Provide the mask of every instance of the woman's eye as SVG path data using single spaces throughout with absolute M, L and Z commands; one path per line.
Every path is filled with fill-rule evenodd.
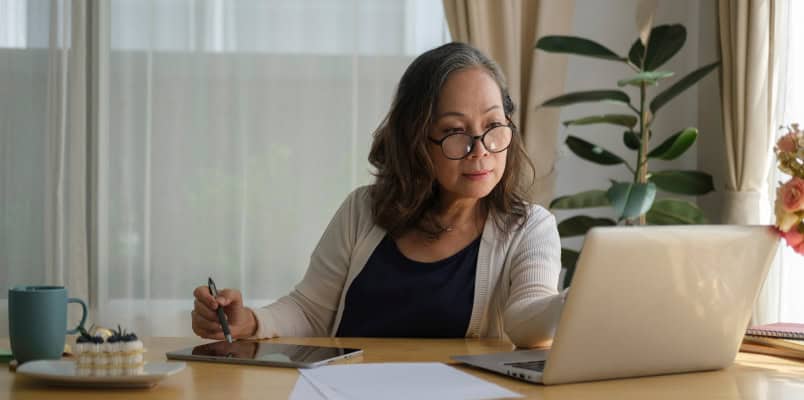
M 449 134 L 460 133 L 464 133 L 464 129 L 462 128 L 448 128 L 444 130 L 444 133 Z
M 493 122 L 489 124 L 488 123 L 487 129 L 494 128 L 501 126 L 505 125 L 504 124 L 500 122 Z

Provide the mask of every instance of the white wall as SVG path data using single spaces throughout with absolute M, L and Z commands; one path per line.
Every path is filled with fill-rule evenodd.
M 700 129 L 699 144 L 673 162 L 651 161 L 649 165 L 651 171 L 666 169 L 699 169 L 699 159 L 707 160 L 701 166 L 706 172 L 713 173 L 711 166 L 717 162 L 709 159 L 709 151 L 702 151 L 719 141 L 721 133 L 713 125 L 712 120 L 719 120 L 719 113 L 713 118 L 709 118 L 703 126 L 699 123 L 699 110 L 708 108 L 708 104 L 700 106 L 699 90 L 709 90 L 703 100 L 717 105 L 717 74 L 713 72 L 701 83 L 674 99 L 659 111 L 653 126 L 652 148 L 669 136 L 686 127 L 695 126 Z M 576 193 L 585 190 L 609 188 L 609 179 L 632 180 L 632 174 L 623 166 L 601 166 L 581 159 L 573 154 L 563 143 L 568 134 L 576 135 L 601 146 L 627 160 L 634 167 L 636 163 L 636 152 L 626 148 L 621 140 L 624 129 L 615 126 L 594 125 L 560 130 L 557 170 L 556 196 Z M 653 25 L 680 23 L 687 27 L 687 41 L 682 50 L 660 69 L 674 71 L 676 76 L 665 82 L 648 89 L 648 100 L 689 72 L 715 60 L 717 56 L 714 38 L 714 2 L 708 1 L 685 0 L 681 1 L 660 1 Z M 597 41 L 621 55 L 626 56 L 631 45 L 638 36 L 635 19 L 637 0 L 577 0 L 572 34 Z M 620 63 L 570 55 L 565 92 L 596 89 L 617 89 L 616 81 L 633 75 L 632 69 Z M 628 107 L 617 104 L 588 103 L 562 108 L 561 121 L 585 116 L 609 113 L 629 113 Z M 583 210 L 586 215 L 614 217 L 610 208 Z M 632 104 L 638 107 L 639 90 L 628 86 L 624 90 L 631 96 Z M 557 216 L 560 220 L 580 212 L 556 211 Z M 579 238 L 565 240 L 564 244 L 577 248 L 580 244 Z M 708 218 L 715 220 L 712 210 L 705 210 Z

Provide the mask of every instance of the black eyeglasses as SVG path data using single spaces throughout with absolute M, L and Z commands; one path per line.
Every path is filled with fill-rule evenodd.
M 445 157 L 452 160 L 460 160 L 465 158 L 472 152 L 476 142 L 481 141 L 486 150 L 492 153 L 498 153 L 507 149 L 511 144 L 513 133 L 513 124 L 509 119 L 509 124 L 493 126 L 480 135 L 476 136 L 461 132 L 452 133 L 439 140 L 428 137 L 431 142 L 440 146 Z

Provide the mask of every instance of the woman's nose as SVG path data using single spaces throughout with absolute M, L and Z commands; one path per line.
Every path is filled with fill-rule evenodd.
M 473 143 L 472 149 L 466 158 L 478 158 L 487 156 L 489 153 L 482 141 L 481 137 L 472 137 L 475 139 Z

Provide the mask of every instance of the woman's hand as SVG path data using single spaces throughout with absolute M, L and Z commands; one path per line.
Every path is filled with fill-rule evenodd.
M 224 340 L 223 330 L 217 316 L 217 308 L 222 306 L 226 315 L 232 338 L 246 338 L 256 334 L 257 324 L 256 318 L 249 308 L 244 307 L 240 291 L 231 289 L 225 289 L 218 292 L 217 298 L 212 297 L 207 286 L 198 286 L 193 293 L 195 298 L 193 311 L 191 313 L 193 330 L 198 336 L 209 339 Z

